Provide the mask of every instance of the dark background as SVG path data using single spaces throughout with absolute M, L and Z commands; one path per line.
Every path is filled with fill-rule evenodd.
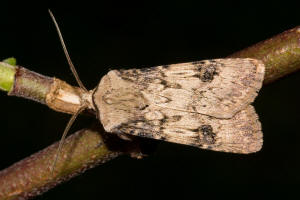
M 296 26 L 300 25 L 299 4 L 287 1 L 267 3 L 219 1 L 199 1 L 191 2 L 163 1 L 159 3 L 131 2 L 126 1 L 95 4 L 87 1 L 56 4 L 55 3 L 9 3 L 1 2 L 0 23 L 0 55 L 1 59 L 13 56 L 17 58 L 18 64 L 45 75 L 58 77 L 72 84 L 76 84 L 67 64 L 53 24 L 46 9 L 51 8 L 56 17 L 62 31 L 70 54 L 84 84 L 90 89 L 96 86 L 101 77 L 111 69 L 130 67 L 147 67 L 164 64 L 168 64 L 223 57 Z M 148 197 L 152 198 L 178 196 L 200 199 L 204 196 L 211 198 L 227 195 L 245 198 L 252 196 L 256 197 L 298 194 L 290 184 L 300 183 L 299 106 L 300 96 L 299 92 L 300 76 L 299 72 L 286 77 L 267 86 L 264 86 L 254 104 L 262 122 L 264 137 L 264 146 L 260 152 L 249 155 L 239 155 L 208 151 L 181 145 L 161 142 L 153 155 L 141 160 L 135 160 L 125 156 L 113 160 L 59 186 L 36 199 L 56 199 L 60 198 L 81 199 L 110 199 L 139 197 L 143 198 Z M 2 91 L 0 95 L 1 111 L 0 120 L 1 126 L 0 149 L 1 158 L 0 168 L 3 169 L 60 139 L 63 130 L 70 116 L 53 111 L 43 105 L 24 99 L 6 96 Z M 90 124 L 91 118 L 80 116 L 72 129 L 71 133 Z

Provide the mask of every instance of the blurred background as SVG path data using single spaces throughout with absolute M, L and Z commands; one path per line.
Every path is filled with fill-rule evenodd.
M 51 77 L 55 76 L 72 84 L 76 85 L 64 55 L 56 32 L 47 10 L 51 9 L 59 24 L 71 57 L 84 84 L 91 90 L 97 85 L 101 77 L 111 69 L 149 67 L 164 64 L 169 64 L 223 57 L 296 26 L 300 25 L 299 4 L 286 1 L 279 3 L 232 2 L 204 1 L 178 1 L 144 2 L 114 1 L 93 3 L 88 1 L 57 4 L 45 1 L 38 3 L 16 3 L 1 1 L 0 24 L 0 59 L 14 56 L 19 64 L 31 70 Z M 59 198 L 82 199 L 86 198 L 103 199 L 132 198 L 136 196 L 141 198 L 148 197 L 152 198 L 178 196 L 201 199 L 204 195 L 213 198 L 218 195 L 239 196 L 243 198 L 253 195 L 270 196 L 297 194 L 289 184 L 300 183 L 299 128 L 300 73 L 298 72 L 284 78 L 269 85 L 264 86 L 254 104 L 262 124 L 264 135 L 264 146 L 260 152 L 249 155 L 239 155 L 209 151 L 181 145 L 161 142 L 154 153 L 145 159 L 137 160 L 125 156 L 115 159 L 65 183 L 34 199 L 55 199 Z M 70 115 L 58 113 L 45 106 L 28 100 L 15 97 L 8 97 L 5 92 L 0 92 L 1 111 L 0 120 L 1 125 L 0 150 L 1 154 L 0 169 L 3 169 L 59 140 Z M 82 115 L 77 120 L 70 133 L 89 125 L 93 119 Z

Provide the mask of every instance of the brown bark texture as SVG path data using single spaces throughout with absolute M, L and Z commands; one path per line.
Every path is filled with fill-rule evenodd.
M 234 53 L 228 57 L 245 58 L 253 58 L 261 60 L 264 62 L 266 71 L 265 72 L 264 84 L 267 84 L 276 80 L 286 75 L 296 71 L 300 69 L 300 26 L 296 26 L 298 27 L 293 28 L 264 41 L 258 43 L 235 53 Z

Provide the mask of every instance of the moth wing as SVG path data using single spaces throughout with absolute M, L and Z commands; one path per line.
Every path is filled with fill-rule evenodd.
M 177 64 L 169 66 L 163 70 L 164 76 L 164 84 L 172 86 L 163 89 L 165 90 L 153 92 L 172 101 L 161 102 L 160 106 L 195 112 L 219 118 L 231 118 L 238 112 L 254 101 L 255 98 L 262 85 L 262 82 L 264 78 L 264 66 L 262 62 L 254 59 L 241 59 L 224 59 L 206 60 L 198 62 Z M 186 103 L 182 103 L 182 101 L 186 101 Z
M 204 149 L 225 152 L 238 153 L 245 154 L 257 152 L 261 149 L 263 142 L 263 136 L 260 123 L 253 107 L 250 105 L 243 110 L 239 112 L 231 119 L 219 119 L 196 113 L 186 113 L 186 112 L 169 109 L 162 109 L 149 107 L 143 112 L 143 116 L 132 118 L 127 122 L 119 124 L 110 130 L 108 131 L 110 132 L 122 134 L 127 134 L 161 140 L 175 143 L 193 146 Z
M 264 68 L 260 62 L 252 59 L 219 59 L 213 60 L 194 63 L 188 63 L 166 66 L 160 66 L 152 68 L 112 71 L 102 78 L 93 95 L 94 104 L 98 113 L 98 117 L 107 132 L 122 133 L 158 139 L 220 151 L 239 153 L 250 153 L 260 150 L 262 143 L 262 134 L 259 121 L 253 107 L 248 106 L 253 100 L 262 83 Z M 246 66 L 242 74 L 235 71 L 239 62 L 241 68 Z M 241 94 L 232 95 L 237 89 Z M 218 107 L 217 103 L 226 104 Z M 227 110 L 229 106 L 233 110 Z M 203 95 L 207 90 L 210 91 Z
M 175 64 L 142 69 L 121 70 L 117 72 L 119 77 L 129 82 L 134 83 L 132 87 L 143 91 L 145 95 L 149 95 L 147 98 L 153 103 L 166 108 L 176 109 L 189 112 L 195 112 L 219 118 L 231 118 L 238 112 L 254 101 L 258 91 L 261 87 L 264 76 L 264 66 L 262 62 L 258 60 L 246 58 L 237 58 L 233 59 L 221 59 L 207 60 L 196 62 Z

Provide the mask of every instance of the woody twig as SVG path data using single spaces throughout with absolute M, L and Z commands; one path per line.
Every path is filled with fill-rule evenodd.
M 0 200 L 5 199 L 28 198 L 38 195 L 88 169 L 112 159 L 118 156 L 128 153 L 134 155 L 139 154 L 139 143 L 135 142 L 132 143 L 128 142 L 123 143 L 117 139 L 112 142 L 117 144 L 123 148 L 113 148 L 105 139 L 105 134 L 101 127 L 96 126 L 78 131 L 67 138 L 64 145 L 61 153 L 56 165 L 58 169 L 52 175 L 50 168 L 56 153 L 58 144 L 56 143 L 35 154 L 16 163 L 0 172 Z M 300 69 L 300 28 L 299 26 L 261 42 L 231 55 L 228 57 L 249 57 L 259 59 L 263 61 L 266 67 L 265 84 L 269 83 Z M 0 89 L 9 93 L 8 94 L 30 99 L 48 105 L 47 96 L 56 83 L 55 79 L 38 74 L 21 67 L 15 66 L 15 59 L 10 59 L 0 63 Z M 73 95 L 76 100 L 76 95 L 80 95 L 80 89 L 63 83 L 64 87 L 59 88 L 61 95 L 65 93 Z M 64 104 L 68 104 L 62 112 L 73 113 L 77 109 L 75 101 L 68 102 L 67 100 Z

